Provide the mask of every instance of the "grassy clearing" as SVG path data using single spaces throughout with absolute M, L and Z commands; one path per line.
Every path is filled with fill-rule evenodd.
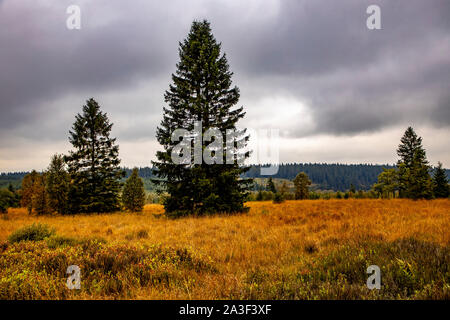
M 141 214 L 120 213 L 101 215 L 59 216 L 28 216 L 25 209 L 12 209 L 0 222 L 0 299 L 24 298 L 29 299 L 112 299 L 116 298 L 161 299 L 415 299 L 441 299 L 450 297 L 449 245 L 450 241 L 450 200 L 427 201 L 350 199 L 344 200 L 290 201 L 276 205 L 269 202 L 252 202 L 247 204 L 252 208 L 248 214 L 171 220 L 161 216 L 163 209 L 158 205 L 147 205 Z M 34 223 L 46 224 L 57 233 L 36 241 L 7 242 L 8 238 L 14 231 Z M 370 291 L 366 287 L 366 267 L 373 264 L 379 265 L 382 272 L 382 289 Z M 67 290 L 65 269 L 73 263 L 81 267 L 81 290 Z

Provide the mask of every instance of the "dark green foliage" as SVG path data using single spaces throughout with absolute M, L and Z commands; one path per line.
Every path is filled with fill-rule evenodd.
M 307 163 L 288 163 L 279 165 L 279 169 L 277 174 L 271 177 L 281 179 L 293 180 L 299 172 L 305 172 L 309 177 L 313 183 L 312 187 L 313 189 L 341 191 L 342 192 L 349 190 L 351 183 L 358 189 L 365 190 L 369 190 L 374 183 L 376 183 L 378 175 L 383 171 L 383 168 L 394 168 L 394 166 L 388 165 L 351 164 L 353 165 L 341 164 Z M 261 178 L 267 178 L 260 175 L 261 165 L 253 165 L 242 177 Z
M 397 169 L 389 169 L 380 174 L 378 178 L 378 183 L 373 186 L 373 190 L 383 197 L 395 197 L 398 191 L 399 196 L 404 198 L 419 199 L 431 199 L 433 196 L 433 185 L 431 177 L 429 173 L 430 167 L 426 158 L 426 153 L 422 145 L 422 138 L 417 136 L 412 128 L 408 127 L 401 139 L 401 143 L 397 149 L 397 153 L 400 157 L 397 165 Z
M 262 201 L 263 199 L 263 195 L 262 190 L 259 190 L 256 197 L 256 201 Z
M 408 127 L 401 139 L 401 143 L 397 149 L 397 153 L 400 158 L 398 162 L 399 174 L 399 191 L 400 197 L 419 199 L 423 198 L 428 199 L 432 198 L 432 181 L 429 173 L 430 167 L 426 158 L 426 153 L 422 145 L 422 138 L 417 136 L 412 127 Z
M 65 168 L 64 160 L 62 155 L 57 155 L 55 154 L 52 158 L 48 169 L 46 173 L 46 185 L 48 197 L 49 207 L 55 212 L 63 214 L 67 213 L 68 197 L 70 178 Z
M 309 197 L 309 185 L 311 185 L 311 181 L 305 172 L 300 172 L 293 181 L 295 186 L 295 199 L 301 199 L 301 200 L 310 198 Z
M 142 179 L 138 175 L 138 170 L 136 167 L 132 172 L 131 176 L 127 180 L 125 183 L 122 194 L 122 203 L 125 209 L 129 210 L 133 212 L 137 212 L 142 211 L 145 203 L 145 196 L 144 185 Z
M 412 165 L 413 161 L 416 150 L 422 149 L 422 138 L 417 136 L 415 132 L 412 127 L 408 127 L 405 132 L 401 139 L 401 144 L 398 146 L 397 153 L 400 158 L 397 163 L 398 165 L 402 163 L 409 169 Z
M 6 213 L 8 208 L 12 207 L 14 208 L 19 206 L 20 202 L 20 198 L 18 194 L 12 185 L 10 184 L 8 188 L 9 189 L 3 189 L 5 188 L 0 189 L 0 213 Z
M 169 104 L 164 109 L 163 120 L 157 130 L 157 140 L 165 149 L 157 153 L 157 161 L 152 163 L 155 168 L 154 172 L 158 179 L 153 180 L 159 187 L 159 192 L 167 192 L 169 196 L 165 197 L 164 206 L 167 214 L 178 216 L 189 214 L 205 214 L 219 212 L 238 212 L 247 211 L 244 204 L 251 183 L 250 179 L 240 179 L 240 175 L 248 169 L 239 165 L 236 161 L 232 164 L 226 164 L 226 152 L 233 153 L 227 147 L 225 139 L 227 130 L 234 130 L 239 119 L 243 118 L 245 114 L 242 107 L 234 109 L 239 99 L 239 91 L 237 87 L 232 87 L 231 72 L 225 55 L 221 55 L 221 46 L 215 39 L 212 34 L 209 22 L 203 21 L 193 23 L 187 38 L 180 45 L 179 54 L 180 60 L 177 65 L 176 73 L 172 75 L 173 82 L 165 94 L 165 101 Z M 185 129 L 192 133 L 195 121 L 202 121 L 202 138 L 206 130 L 216 127 L 223 135 L 223 164 L 207 164 L 203 162 L 199 164 L 194 164 L 193 153 L 189 164 L 177 164 L 172 162 L 171 155 L 174 146 L 179 143 L 171 141 L 171 135 L 175 129 Z M 236 142 L 246 143 L 248 139 L 244 130 L 235 130 L 239 133 Z M 249 156 L 239 151 L 234 155 L 239 159 Z M 204 147 L 206 142 L 202 139 Z
M 274 183 L 272 178 L 271 176 L 268 180 L 266 188 L 267 190 L 275 194 L 277 193 L 277 191 Z
M 273 203 L 278 204 L 282 203 L 286 200 L 285 199 L 282 193 L 278 192 L 276 193 L 275 194 L 273 199 Z
M 399 175 L 398 170 L 394 169 L 385 169 L 378 177 L 378 182 L 373 186 L 373 190 L 379 194 L 383 198 L 395 198 L 398 192 L 399 188 Z
M 121 185 L 119 180 L 124 176 L 124 171 L 119 167 L 120 161 L 118 157 L 119 149 L 115 143 L 117 139 L 109 137 L 112 126 L 106 114 L 100 111 L 100 107 L 96 101 L 91 97 L 83 108 L 82 114 L 78 114 L 71 130 L 69 140 L 75 149 L 65 159 L 68 165 L 68 170 L 71 180 L 68 198 L 69 198 L 68 209 L 70 213 L 75 213 L 112 212 L 120 209 L 119 193 Z
M 34 224 L 24 227 L 15 231 L 8 237 L 8 242 L 13 243 L 23 241 L 40 241 L 45 239 L 55 234 L 55 230 L 50 228 L 48 225 L 37 223 L 39 224 Z
M 353 194 L 357 193 L 356 192 L 355 186 L 351 183 L 350 185 L 349 192 Z
M 445 171 L 442 167 L 442 163 L 440 162 L 439 162 L 437 167 L 434 172 L 433 179 L 433 188 L 434 196 L 437 198 L 448 198 L 450 193 L 450 188 L 447 177 Z
M 277 178 L 281 178 L 289 180 L 294 179 L 297 173 L 303 171 L 309 176 L 312 182 L 311 190 L 332 190 L 344 192 L 349 189 L 351 183 L 359 190 L 368 191 L 377 181 L 377 177 L 385 169 L 392 169 L 396 166 L 386 165 L 354 164 L 349 165 L 345 164 L 314 164 L 288 163 L 286 164 L 280 164 L 278 173 L 272 177 Z M 0 187 L 7 187 L 10 183 L 17 188 L 20 188 L 23 177 L 29 172 L 18 172 L 16 173 L 0 173 Z M 144 187 L 146 191 L 154 191 L 154 185 L 151 180 L 155 178 L 152 167 L 141 167 L 139 170 L 139 175 L 144 181 Z M 240 176 L 244 178 L 256 178 L 260 177 L 260 165 L 254 165 L 246 172 Z M 127 178 L 131 175 L 132 169 L 128 168 L 124 168 Z M 450 169 L 444 169 L 448 180 L 450 178 Z M 254 191 L 259 191 L 259 186 L 254 183 Z

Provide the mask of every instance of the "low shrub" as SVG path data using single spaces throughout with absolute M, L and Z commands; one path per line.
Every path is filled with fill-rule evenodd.
M 9 243 L 14 243 L 22 241 L 40 241 L 45 239 L 55 234 L 55 230 L 50 228 L 48 225 L 42 224 L 37 224 L 33 223 L 33 224 L 17 230 L 11 234 L 8 238 Z

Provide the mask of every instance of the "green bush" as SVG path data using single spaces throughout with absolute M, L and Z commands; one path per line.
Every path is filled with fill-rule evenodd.
M 6 213 L 8 208 L 11 207 L 17 207 L 18 205 L 18 198 L 16 194 L 7 189 L 0 189 L 0 213 Z
M 50 228 L 48 225 L 42 224 L 32 224 L 32 225 L 19 229 L 14 232 L 7 238 L 10 243 L 14 243 L 22 241 L 40 241 L 45 239 L 55 234 L 55 230 Z
M 273 203 L 277 204 L 281 203 L 285 201 L 283 194 L 277 192 L 274 197 L 273 202 Z

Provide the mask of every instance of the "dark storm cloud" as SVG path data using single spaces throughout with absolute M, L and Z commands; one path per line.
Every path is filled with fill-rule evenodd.
M 302 1 L 298 0 L 236 1 L 121 1 L 117 0 L 79 1 L 46 1 L 0 0 L 0 134 L 3 138 L 6 130 L 15 130 L 17 134 L 31 139 L 38 131 L 47 138 L 66 139 L 68 126 L 81 105 L 90 96 L 99 97 L 112 114 L 121 136 L 130 140 L 152 136 L 162 110 L 162 95 L 175 68 L 178 42 L 185 37 L 193 19 L 209 18 L 216 38 L 222 42 L 248 110 L 247 116 L 261 116 L 257 103 L 259 98 L 275 93 L 287 93 L 306 103 L 312 114 L 315 126 L 310 131 L 290 129 L 293 136 L 324 133 L 351 135 L 417 121 L 441 127 L 450 125 L 449 103 L 450 63 L 450 1 L 444 0 L 384 0 Z M 65 28 L 66 7 L 78 3 L 82 11 L 82 26 L 80 31 L 70 31 Z M 371 31 L 366 28 L 366 7 L 377 3 L 381 8 L 382 30 Z M 134 92 L 138 84 L 152 83 L 138 95 Z
M 445 0 L 427 1 L 282 1 L 277 15 L 262 26 L 246 27 L 245 38 L 236 36 L 238 29 L 244 29 L 246 22 L 233 24 L 234 30 L 227 39 L 234 62 L 250 76 L 267 78 L 264 91 L 277 90 L 273 85 L 275 79 L 284 79 L 279 82 L 281 87 L 309 101 L 316 123 L 316 130 L 310 133 L 328 132 L 335 134 L 355 134 L 366 131 L 376 131 L 388 126 L 416 121 L 428 122 L 433 125 L 450 126 L 450 119 L 443 103 L 450 87 L 450 2 Z M 382 30 L 368 30 L 366 26 L 366 9 L 369 4 L 378 4 L 381 8 Z
M 50 6 L 42 4 L 31 5 L 27 2 L 17 1 L 7 1 L 0 10 L 0 53 L 0 91 L 2 116 L 0 122 L 1 127 L 13 127 L 20 123 L 34 119 L 49 110 L 40 103 L 51 101 L 67 94 L 86 90 L 94 93 L 103 89 L 110 90 L 128 88 L 135 84 L 135 80 L 152 75 L 157 75 L 167 67 L 169 53 L 165 51 L 165 47 L 158 48 L 155 44 L 161 43 L 156 36 L 162 32 L 156 21 L 148 25 L 155 32 L 148 32 L 139 17 L 134 24 L 129 23 L 133 17 L 124 18 L 119 10 L 110 14 L 105 2 L 97 2 L 97 7 L 81 3 L 82 11 L 82 27 L 80 31 L 67 30 L 65 22 L 68 16 L 65 11 L 68 5 L 77 2 L 59 1 Z M 88 97 L 80 97 L 80 105 Z

